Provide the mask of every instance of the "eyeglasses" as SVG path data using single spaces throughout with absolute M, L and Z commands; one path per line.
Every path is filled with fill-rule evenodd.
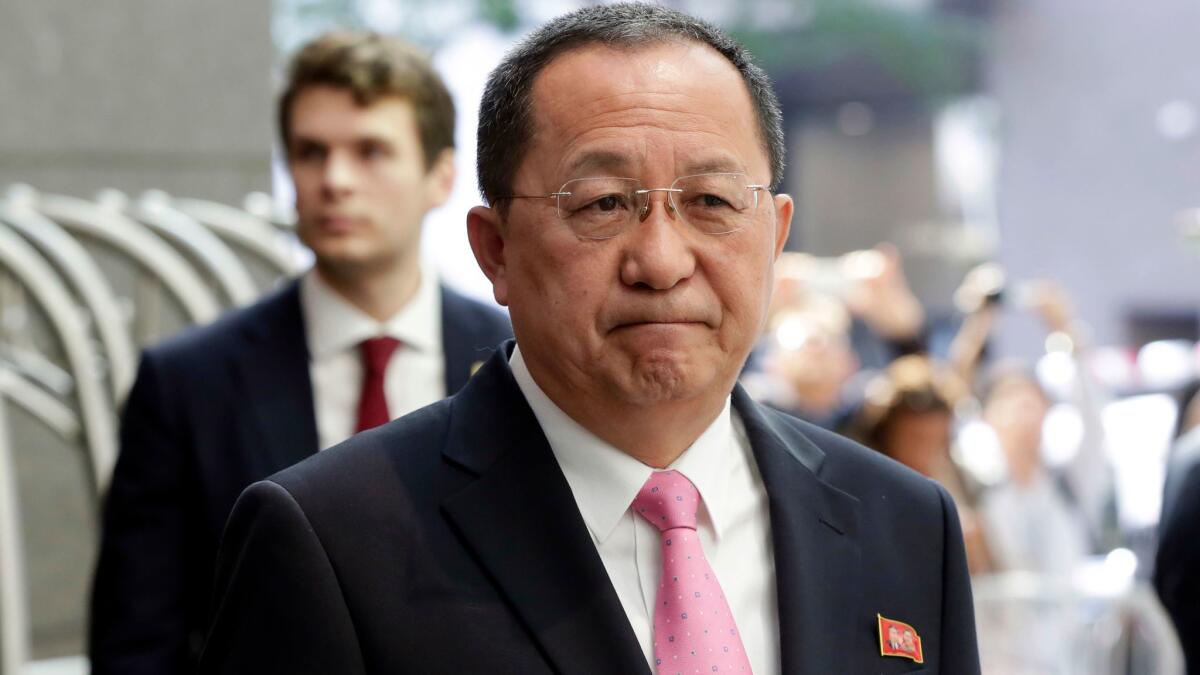
M 745 227 L 754 220 L 759 201 L 759 193 L 767 190 L 767 186 L 749 183 L 745 173 L 706 173 L 677 178 L 668 188 L 643 188 L 637 179 L 608 177 L 575 179 L 567 182 L 556 192 L 545 195 L 509 195 L 497 197 L 492 201 L 507 199 L 555 199 L 558 219 L 580 238 L 598 240 L 613 238 L 646 217 L 649 211 L 651 192 L 665 192 L 668 212 L 677 215 L 690 226 L 706 234 L 718 235 L 732 233 Z

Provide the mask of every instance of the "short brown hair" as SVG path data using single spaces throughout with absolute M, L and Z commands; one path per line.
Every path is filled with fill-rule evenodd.
M 296 98 L 304 89 L 315 86 L 329 86 L 349 90 L 357 104 L 367 107 L 383 97 L 397 96 L 410 101 L 415 110 L 419 136 L 426 165 L 430 167 L 443 151 L 454 147 L 455 110 L 453 102 L 443 81 L 433 69 L 427 56 L 416 48 L 398 39 L 371 32 L 335 31 L 324 34 L 303 46 L 293 57 L 288 68 L 286 85 L 278 103 L 278 122 L 285 153 L 289 150 L 291 138 L 291 111 Z

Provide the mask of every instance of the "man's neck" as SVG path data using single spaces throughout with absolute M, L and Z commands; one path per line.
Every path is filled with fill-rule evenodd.
M 611 413 L 612 417 L 605 415 L 607 423 L 598 419 L 580 423 L 605 441 L 645 464 L 657 469 L 664 469 L 676 461 L 708 428 L 724 408 L 724 399 L 699 409 L 695 402 L 643 407 Z M 613 419 L 621 421 L 617 424 L 612 424 Z
M 341 270 L 317 262 L 315 270 L 326 284 L 348 302 L 374 319 L 381 322 L 387 321 L 409 303 L 416 294 L 423 279 L 418 260 L 413 260 L 407 263 L 398 264 L 386 270 L 366 271 L 361 269 Z
M 663 469 L 675 462 L 707 429 L 724 409 L 728 394 L 718 396 L 642 404 L 615 404 L 604 396 L 580 396 L 578 390 L 570 396 L 554 388 L 553 380 L 544 377 L 540 379 L 531 367 L 530 374 L 549 399 L 568 416 L 597 437 L 648 466 Z

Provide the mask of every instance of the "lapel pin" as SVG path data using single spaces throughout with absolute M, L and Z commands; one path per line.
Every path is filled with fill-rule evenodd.
M 469 375 L 472 376 L 484 365 L 484 361 L 476 361 L 471 364 L 469 371 Z
M 920 635 L 910 625 L 900 621 L 889 619 L 877 614 L 881 656 L 891 656 L 907 658 L 917 663 L 923 663 L 923 654 Z

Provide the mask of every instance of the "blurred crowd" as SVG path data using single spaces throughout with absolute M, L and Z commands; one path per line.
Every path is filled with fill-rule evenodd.
M 785 253 L 777 268 L 776 291 L 765 331 L 743 377 L 744 386 L 761 400 L 822 427 L 842 433 L 942 484 L 956 501 L 979 606 L 981 636 L 988 627 L 987 603 L 998 579 L 1003 583 L 996 596 L 1008 603 L 1022 595 L 1022 584 L 1040 584 L 1027 596 L 1043 603 L 1058 588 L 1074 599 L 1118 589 L 1145 588 L 1154 562 L 1154 528 L 1128 524 L 1119 517 L 1120 492 L 1106 428 L 1106 407 L 1127 392 L 1112 390 L 1097 375 L 1085 322 L 1076 315 L 1070 295 L 1052 279 L 1010 281 L 997 263 L 982 264 L 966 274 L 954 295 L 954 316 L 932 317 L 906 282 L 901 256 L 895 246 L 885 244 L 827 259 L 804 253 Z M 1056 658 L 1080 668 L 1081 657 L 1062 630 L 1088 623 L 1078 620 L 1014 619 L 1009 606 L 998 618 L 999 632 L 1041 634 L 1036 640 L 1013 639 L 1012 655 L 997 657 L 1017 672 L 1101 672 L 1057 669 Z M 1058 363 L 1068 362 L 1067 377 L 1046 378 L 1039 361 L 997 357 L 993 337 L 999 317 L 1007 312 L 1032 314 L 1044 328 L 1047 354 Z M 1175 444 L 1169 464 L 1179 464 L 1200 451 L 1200 403 L 1193 383 L 1176 392 Z M 1152 646 L 1173 640 L 1155 600 L 1139 604 L 1123 619 Z M 1168 470 L 1164 510 L 1177 497 L 1180 470 Z M 1127 419 L 1123 422 L 1145 428 L 1150 419 Z M 1152 452 L 1142 452 L 1144 462 L 1154 461 Z
M 1100 411 L 1102 397 L 1086 366 L 1088 348 L 1065 291 L 1049 279 L 1021 283 L 1018 298 L 1006 286 L 1003 270 L 990 262 L 969 272 L 954 296 L 960 313 L 944 354 L 930 351 L 932 329 L 926 312 L 906 282 L 899 252 L 887 244 L 835 258 L 820 258 L 804 253 L 786 253 L 779 263 L 776 292 L 765 333 L 743 381 L 753 394 L 777 407 L 820 426 L 843 433 L 941 483 L 956 500 L 967 542 L 970 567 L 975 574 L 1020 570 L 1042 573 L 1067 573 L 1088 557 L 1119 546 L 1111 470 L 1105 459 Z M 1036 314 L 1055 343 L 1079 364 L 1068 400 L 1059 401 L 1039 382 L 1033 363 L 989 358 L 989 341 L 999 313 L 1009 307 Z M 1084 425 L 1070 460 L 1051 468 L 1043 457 L 1043 429 L 1048 413 L 1057 402 L 1074 407 Z

